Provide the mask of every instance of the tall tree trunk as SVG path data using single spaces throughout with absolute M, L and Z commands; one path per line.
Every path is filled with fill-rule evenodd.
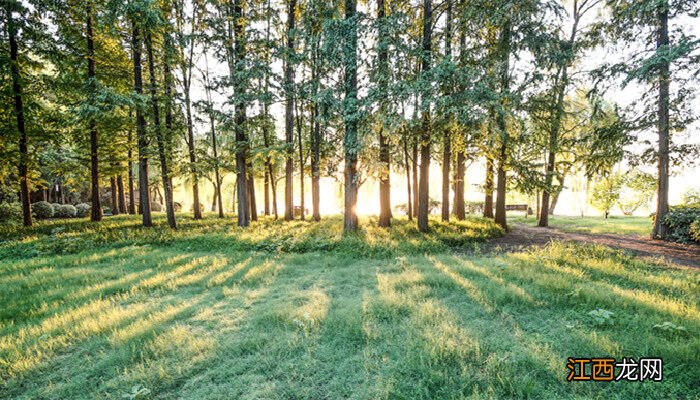
M 134 187 L 134 181 L 132 161 L 133 154 L 132 153 L 132 139 L 133 141 L 131 127 L 128 131 L 128 148 L 127 152 L 128 184 L 128 191 L 129 201 L 128 210 L 129 214 L 134 215 L 136 214 L 135 202 Z M 131 121 L 131 112 L 130 115 L 130 123 Z
M 464 149 L 460 149 L 457 153 L 454 188 L 455 192 L 454 197 L 454 202 L 453 213 L 457 220 L 465 220 L 465 178 L 466 170 L 465 166 L 466 158 Z
M 294 77 L 294 71 L 292 61 L 294 50 L 294 39 L 296 0 L 288 0 L 287 21 L 287 53 L 285 59 L 285 111 L 285 141 L 286 145 L 285 174 L 285 215 L 284 219 L 287 221 L 294 219 L 293 200 L 293 172 L 294 168 L 293 163 L 294 151 L 293 147 L 294 135 L 293 129 L 294 119 L 294 99 L 293 95 Z
M 391 223 L 390 176 L 391 172 L 389 143 L 388 139 L 384 134 L 384 119 L 386 115 L 388 99 L 387 86 L 387 79 L 389 79 L 388 56 L 388 35 L 386 31 L 386 7 L 385 0 L 378 0 L 377 18 L 379 25 L 377 50 L 378 66 L 378 76 L 381 94 L 379 110 L 380 125 L 378 134 L 379 138 L 379 160 L 381 167 L 379 179 L 379 187 L 380 213 L 378 223 L 379 227 L 390 227 Z
M 357 128 L 357 91 L 358 87 L 357 78 L 357 34 L 356 11 L 356 0 L 345 0 L 345 21 L 349 26 L 346 38 L 348 42 L 344 47 L 344 61 L 345 71 L 344 78 L 345 94 L 343 115 L 345 124 L 344 150 L 345 154 L 345 169 L 344 173 L 345 185 L 344 218 L 344 228 L 346 232 L 356 231 L 358 227 L 358 221 L 356 210 L 359 182 L 357 167 L 359 144 Z
M 269 185 L 270 183 L 269 174 L 267 170 L 267 165 L 265 166 L 264 175 L 264 215 L 269 217 L 270 213 L 270 194 Z
M 429 168 L 431 156 L 430 151 L 431 132 L 430 109 L 427 97 L 424 92 L 422 102 L 422 122 L 420 144 L 421 163 L 420 170 L 418 213 L 418 231 L 427 233 L 428 229 L 429 199 Z M 423 28 L 421 64 L 421 74 L 424 78 L 429 73 L 431 66 L 432 40 L 432 4 L 431 0 L 423 0 Z
M 295 99 L 296 107 L 297 138 L 298 142 L 299 157 L 300 179 L 300 219 L 303 220 L 305 219 L 305 204 L 304 181 L 304 168 L 305 164 L 304 160 L 302 135 L 303 121 L 302 123 L 303 115 L 302 106 L 300 102 Z
M 670 144 L 669 125 L 670 79 L 670 66 L 667 55 L 660 64 L 659 69 L 658 132 L 658 174 L 657 207 L 653 230 L 651 235 L 652 239 L 665 239 L 669 233 L 669 227 L 663 222 L 669 211 L 668 193 L 669 189 L 669 148 Z M 668 1 L 664 0 L 659 4 L 658 17 L 657 53 L 668 54 L 669 41 L 668 22 L 669 6 Z
M 139 159 L 139 208 L 142 215 L 142 223 L 144 227 L 152 227 L 152 222 L 148 170 L 148 140 L 146 128 L 146 121 L 143 111 L 139 105 L 136 108 L 137 130 Z M 140 28 L 135 21 L 132 24 L 132 43 L 134 78 L 134 91 L 139 96 L 143 94 L 142 70 L 141 53 L 142 49 Z
M 207 102 L 210 126 L 211 138 L 214 162 L 215 181 L 214 186 L 215 192 L 214 201 L 218 201 L 218 218 L 224 218 L 224 214 L 222 205 L 221 186 L 221 179 L 220 174 L 218 152 L 217 137 L 215 121 L 215 117 L 213 109 L 213 101 L 211 95 L 211 86 L 209 80 L 208 62 L 206 62 L 207 65 L 206 70 L 203 74 L 204 84 L 205 82 L 205 91 Z M 215 207 L 212 205 L 212 212 Z
M 311 173 L 312 195 L 312 213 L 314 221 L 320 221 L 320 160 L 321 134 L 319 118 L 319 108 L 317 98 L 319 84 L 318 67 L 318 57 L 319 37 L 313 39 L 311 76 L 313 93 L 312 94 L 313 100 L 311 114 L 312 129 L 311 136 Z
M 190 164 L 190 172 L 192 181 L 193 199 L 193 207 L 194 219 L 202 219 L 202 213 L 199 194 L 198 176 L 196 168 L 196 161 L 195 144 L 193 128 L 193 119 L 191 109 L 191 87 L 193 63 L 194 39 L 189 39 L 191 40 L 187 63 L 183 65 L 182 72 L 183 78 L 183 88 L 185 104 L 187 131 L 187 139 L 188 153 Z M 192 27 L 192 31 L 195 32 L 195 16 L 193 16 Z M 193 5 L 198 4 L 193 1 Z
M 494 178 L 494 162 L 491 156 L 487 155 L 486 160 L 486 172 L 484 189 L 485 193 L 484 217 L 489 218 L 494 218 L 493 207 Z
M 115 176 L 111 176 L 110 179 L 111 200 L 112 214 L 113 215 L 118 215 L 121 213 L 118 201 L 118 192 L 117 187 L 116 180 Z
M 172 188 L 170 184 L 168 167 L 164 136 L 160 125 L 159 102 L 157 94 L 157 87 L 155 66 L 151 33 L 146 34 L 146 44 L 150 82 L 150 89 L 153 117 L 154 129 L 156 137 L 163 189 L 165 194 L 165 206 L 168 224 L 173 229 L 177 228 L 174 211 L 174 207 L 172 193 Z M 163 63 L 167 66 L 167 60 Z M 166 86 L 170 85 L 166 81 Z
M 418 205 L 419 201 L 418 190 L 419 185 L 418 184 L 418 136 L 416 131 L 412 137 L 412 154 L 411 165 L 413 188 L 413 208 L 412 213 L 413 217 L 418 217 Z
M 511 38 L 511 29 L 510 22 L 506 22 L 503 27 L 499 42 L 499 50 L 501 54 L 500 67 L 500 90 L 502 106 L 496 115 L 496 121 L 501 139 L 500 149 L 498 154 L 497 177 L 497 196 L 495 216 L 495 222 L 499 224 L 503 229 L 507 230 L 506 209 L 506 171 L 508 140 L 508 136 L 504 106 L 504 97 L 509 89 L 509 66 Z
M 122 174 L 119 174 L 116 179 L 117 186 L 118 200 L 119 207 L 121 212 L 123 213 L 127 213 L 127 211 L 125 191 L 124 183 Z
M 247 183 L 249 204 L 250 206 L 250 215 L 251 221 L 258 221 L 258 215 L 256 199 L 255 192 L 255 187 L 252 162 L 251 164 L 250 160 L 247 164 L 248 178 Z
M 408 130 L 407 128 L 404 138 L 403 148 L 404 154 L 404 160 L 406 168 L 407 192 L 407 210 L 408 220 L 412 222 L 413 216 L 413 204 L 412 197 L 411 174 L 411 165 L 409 160 L 408 143 Z
M 443 154 L 442 177 L 442 213 L 441 217 L 443 221 L 449 221 L 449 200 L 450 182 L 451 152 L 451 134 L 449 128 L 443 130 Z M 448 62 L 451 62 L 452 56 L 451 52 L 452 36 L 452 0 L 447 0 L 447 5 L 445 35 L 445 57 Z M 443 90 L 445 95 L 449 95 L 452 88 L 450 84 L 446 84 Z M 445 116 L 448 120 L 452 118 L 449 114 Z
M 246 113 L 245 84 L 241 82 L 241 78 L 234 78 L 235 114 L 235 137 L 237 146 L 236 157 L 237 183 L 238 226 L 247 228 L 250 224 L 250 206 L 248 193 L 247 148 L 247 138 L 245 132 Z M 235 45 L 235 64 L 237 68 L 242 67 L 246 53 L 245 42 L 245 21 L 243 11 L 243 0 L 234 0 L 233 5 L 233 22 Z
M 101 221 L 103 212 L 100 202 L 99 189 L 99 180 L 98 139 L 98 132 L 95 119 L 91 116 L 88 121 L 90 136 L 91 181 L 91 221 Z M 93 20 L 92 2 L 88 0 L 86 9 L 87 18 L 86 31 L 87 47 L 88 69 L 88 79 L 92 92 L 96 87 L 96 77 L 95 64 L 94 43 Z

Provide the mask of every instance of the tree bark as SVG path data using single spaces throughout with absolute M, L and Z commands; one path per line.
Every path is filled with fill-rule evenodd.
M 466 158 L 464 150 L 460 149 L 457 153 L 456 168 L 454 187 L 455 192 L 454 197 L 454 201 L 453 214 L 457 220 L 464 220 L 466 216 L 465 213 L 465 178 L 466 170 L 465 166 Z
M 428 232 L 429 199 L 429 169 L 431 158 L 430 152 L 431 130 L 430 111 L 428 93 L 423 93 L 422 103 L 422 121 L 420 142 L 420 153 L 421 157 L 418 208 L 418 214 L 417 222 L 419 232 Z M 431 67 L 432 39 L 432 4 L 431 0 L 423 0 L 423 31 L 422 44 L 421 67 L 421 76 L 427 75 Z
M 419 186 L 418 181 L 418 160 L 419 156 L 418 149 L 418 137 L 417 132 L 414 132 L 412 143 L 412 165 L 413 197 L 413 208 L 412 213 L 413 217 L 417 218 L 418 214 L 418 207 L 419 199 L 418 190 Z
M 300 176 L 299 180 L 300 182 L 300 219 L 305 221 L 305 204 L 304 181 L 304 164 L 305 166 L 303 151 L 303 142 L 302 138 L 303 122 L 303 113 L 302 109 L 301 102 L 295 99 L 296 111 L 297 139 L 298 143 Z
M 245 86 L 240 78 L 234 78 L 234 85 L 235 107 L 235 137 L 237 146 L 236 157 L 237 181 L 237 200 L 238 226 L 243 227 L 249 227 L 251 218 L 250 210 L 247 163 L 247 138 L 245 132 L 246 113 Z M 245 41 L 245 21 L 243 11 L 243 0 L 234 0 L 233 4 L 235 60 L 236 66 L 242 66 L 246 52 Z
M 139 157 L 139 208 L 142 215 L 142 223 L 144 227 L 151 227 L 152 223 L 148 170 L 148 140 L 146 128 L 146 120 L 140 106 L 136 107 L 138 147 Z M 142 68 L 141 53 L 142 49 L 140 28 L 135 21 L 132 24 L 132 43 L 134 78 L 134 91 L 138 96 L 143 95 Z
M 111 176 L 110 179 L 111 200 L 112 214 L 113 215 L 118 215 L 121 213 L 118 201 L 118 192 L 117 187 L 116 180 L 115 176 Z
M 442 221 L 449 221 L 450 209 L 449 199 L 450 185 L 450 169 L 452 161 L 451 156 L 452 151 L 451 146 L 451 137 L 449 127 L 443 131 L 443 154 L 442 177 Z M 452 25 L 452 0 L 447 0 L 447 6 L 445 32 L 445 56 L 447 61 L 451 63 Z M 449 83 L 445 85 L 443 92 L 448 96 L 451 90 L 451 86 Z M 449 122 L 450 115 L 445 116 Z
M 345 67 L 344 80 L 345 89 L 344 110 L 345 135 L 344 140 L 345 164 L 345 172 L 344 231 L 347 232 L 356 231 L 358 227 L 358 221 L 356 210 L 359 181 L 357 165 L 359 146 L 357 127 L 357 115 L 358 111 L 357 98 L 357 32 L 356 9 L 356 0 L 345 0 L 345 22 L 348 29 L 347 36 L 348 43 L 344 47 L 344 63 Z
M 154 128 L 159 159 L 160 163 L 161 177 L 163 188 L 165 195 L 164 199 L 167 219 L 169 226 L 174 229 L 177 228 L 175 216 L 171 184 L 170 184 L 168 167 L 164 136 L 160 125 L 159 102 L 157 94 L 157 86 L 153 47 L 151 33 L 146 34 L 146 44 L 150 82 L 150 89 L 153 117 Z M 167 67 L 167 60 L 163 65 Z M 166 81 L 166 87 L 169 85 Z
M 411 174 L 411 165 L 409 160 L 408 143 L 409 138 L 408 135 L 408 129 L 407 129 L 404 136 L 403 150 L 404 152 L 404 160 L 406 168 L 407 192 L 407 212 L 408 220 L 412 222 L 413 216 L 413 204 L 412 197 Z
M 258 221 L 258 215 L 256 199 L 255 192 L 255 187 L 252 162 L 251 164 L 250 160 L 247 164 L 248 178 L 247 183 L 248 191 L 247 189 L 250 208 L 250 215 L 251 221 Z
M 494 220 L 505 230 L 508 229 L 506 217 L 506 171 L 508 141 L 508 135 L 506 123 L 505 106 L 503 96 L 506 95 L 509 89 L 509 63 L 510 53 L 511 31 L 510 22 L 506 22 L 502 28 L 499 46 L 499 51 L 501 52 L 500 69 L 500 80 L 501 108 L 496 115 L 496 121 L 501 139 L 500 151 L 498 155 L 497 178 L 497 196 L 495 216 Z
M 100 203 L 99 188 L 99 180 L 98 139 L 98 132 L 95 120 L 92 116 L 88 121 L 90 136 L 91 181 L 91 221 L 96 222 L 102 220 L 102 208 Z M 94 42 L 92 2 L 88 0 L 86 13 L 87 13 L 86 35 L 87 43 L 88 75 L 89 84 L 92 92 L 94 89 L 96 76 L 95 65 Z
M 294 151 L 293 145 L 294 137 L 293 127 L 294 121 L 294 99 L 293 95 L 294 77 L 294 72 L 292 60 L 292 56 L 294 52 L 294 38 L 295 20 L 296 0 L 288 0 L 287 21 L 287 44 L 284 69 L 285 75 L 285 138 L 286 148 L 285 171 L 285 215 L 284 219 L 287 221 L 294 219 L 293 200 L 293 175 L 294 167 L 293 163 Z
M 487 155 L 486 160 L 486 172 L 484 189 L 485 193 L 484 213 L 484 217 L 489 218 L 494 218 L 493 207 L 494 178 L 494 163 L 493 158 L 489 155 Z
M 128 192 L 129 200 L 128 211 L 131 216 L 136 214 L 135 202 L 134 187 L 134 181 L 132 161 L 133 154 L 132 153 L 132 132 L 131 127 L 128 131 L 128 148 L 127 152 L 128 184 Z M 130 123 L 131 121 L 131 112 L 130 114 Z
M 669 189 L 669 149 L 670 145 L 669 122 L 670 82 L 670 66 L 668 58 L 664 58 L 659 67 L 658 134 L 658 177 L 657 200 L 657 208 L 651 238 L 656 239 L 665 239 L 669 233 L 669 227 L 663 222 L 669 211 L 668 193 Z M 668 19 L 669 9 L 668 0 L 660 2 L 658 14 L 657 53 L 662 52 L 667 55 L 669 44 Z
M 122 213 L 127 213 L 127 211 L 125 191 L 124 183 L 122 174 L 120 173 L 116 178 L 117 187 L 118 199 L 119 208 Z
M 390 181 L 391 167 L 390 152 L 388 139 L 384 134 L 383 118 L 386 118 L 386 110 L 388 101 L 387 96 L 387 80 L 389 76 L 388 59 L 388 45 L 387 41 L 388 37 L 385 27 L 386 21 L 386 9 L 385 0 L 378 0 L 377 20 L 380 25 L 378 36 L 377 52 L 378 64 L 378 76 L 381 94 L 379 110 L 380 125 L 378 134 L 379 138 L 379 160 L 381 167 L 379 179 L 379 189 L 380 211 L 378 223 L 379 227 L 390 227 L 391 223 L 391 207 L 390 190 L 391 186 Z

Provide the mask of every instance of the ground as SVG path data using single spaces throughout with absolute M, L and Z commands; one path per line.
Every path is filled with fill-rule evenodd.
M 319 223 L 264 220 L 245 231 L 209 215 L 201 222 L 181 215 L 181 228 L 172 235 L 159 215 L 156 229 L 141 229 L 137 218 L 125 216 L 108 218 L 98 227 L 83 221 L 51 221 L 25 231 L 0 230 L 0 318 L 0 398 L 128 398 L 243 399 L 518 398 L 700 398 L 700 270 L 640 257 L 601 245 L 560 242 L 507 252 L 493 252 L 500 230 L 487 220 L 473 219 L 452 226 L 433 221 L 433 231 L 425 237 L 414 230 L 414 224 L 399 219 L 390 232 L 370 227 L 376 220 L 362 220 L 365 230 L 356 235 L 342 236 L 340 217 Z M 664 357 L 664 382 L 567 382 L 566 357 Z M 600 309 L 613 313 L 602 319 Z

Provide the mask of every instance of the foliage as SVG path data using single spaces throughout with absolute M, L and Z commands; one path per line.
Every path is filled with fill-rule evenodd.
M 14 202 L 10 203 L 6 202 L 0 202 L 0 223 L 16 223 L 22 220 L 22 207 L 20 203 Z
M 700 243 L 700 218 L 697 218 L 691 225 L 689 229 L 689 233 L 692 239 L 699 243 Z
M 75 216 L 80 218 L 87 217 L 91 208 L 91 205 L 87 203 L 80 203 L 75 206 L 76 212 Z
M 669 237 L 670 240 L 682 243 L 690 243 L 694 241 L 696 236 L 692 226 L 696 221 L 700 220 L 700 207 L 689 205 L 682 205 L 672 207 L 664 219 L 664 223 L 671 229 Z
M 60 211 L 62 204 L 58 203 L 51 203 L 51 208 L 52 206 L 54 216 L 56 216 Z
M 465 204 L 465 210 L 467 214 L 476 215 L 480 215 L 483 213 L 484 209 L 484 202 L 482 201 L 466 201 Z
M 51 218 L 54 214 L 54 207 L 49 203 L 45 201 L 39 201 L 31 205 L 33 214 L 35 218 L 40 219 L 46 219 Z
M 605 217 L 608 217 L 611 210 L 618 201 L 620 197 L 620 192 L 622 185 L 622 180 L 619 174 L 612 174 L 614 175 L 600 177 L 595 183 L 592 189 L 590 201 L 593 206 L 604 212 Z
M 621 182 L 621 188 L 619 196 L 616 203 L 624 215 L 632 215 L 638 209 L 644 205 L 648 205 L 651 201 L 656 190 L 656 178 L 651 174 L 639 171 L 634 171 L 620 176 Z
M 163 207 L 161 203 L 157 202 L 151 202 L 151 210 L 154 212 L 159 212 L 163 211 Z
M 71 218 L 76 216 L 77 210 L 75 206 L 68 204 L 64 204 L 66 205 L 60 205 L 54 214 L 54 217 L 61 218 Z

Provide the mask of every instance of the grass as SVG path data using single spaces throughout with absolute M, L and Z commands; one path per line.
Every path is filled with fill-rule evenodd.
M 569 232 L 581 233 L 604 234 L 611 234 L 634 235 L 647 236 L 651 233 L 652 223 L 650 217 L 622 216 L 611 216 L 607 219 L 601 216 L 588 217 L 564 216 L 550 216 L 549 219 L 550 226 Z M 521 215 L 509 217 L 509 221 L 527 224 L 536 225 L 537 221 L 536 217 L 530 216 L 526 218 Z
M 462 252 L 467 244 L 497 233 L 486 220 L 470 220 L 458 229 L 471 236 L 460 243 L 451 229 L 437 224 L 423 245 L 408 223 L 399 220 L 394 234 L 366 226 L 364 234 L 347 237 L 338 235 L 340 219 L 332 219 L 319 225 L 297 222 L 289 230 L 269 220 L 245 233 L 211 217 L 200 223 L 183 218 L 182 228 L 170 238 L 162 227 L 147 231 L 135 227 L 131 216 L 105 220 L 105 229 L 78 222 L 57 233 L 58 223 L 49 222 L 25 233 L 10 235 L 2 245 L 0 272 L 0 398 L 32 399 L 55 398 L 314 399 L 587 398 L 700 398 L 700 274 L 694 270 L 657 265 L 603 247 L 559 244 L 522 253 L 480 254 L 478 246 Z M 664 357 L 664 382 L 566 382 L 566 357 L 637 357 L 658 356 Z M 85 246 L 62 254 L 55 244 L 33 253 L 17 253 L 64 234 Z M 272 250 L 257 245 L 285 237 L 291 244 Z M 602 308 L 614 316 L 601 322 L 588 312 Z M 654 328 L 667 322 L 686 330 Z M 372 248 L 381 245 L 392 249 L 383 253 Z

